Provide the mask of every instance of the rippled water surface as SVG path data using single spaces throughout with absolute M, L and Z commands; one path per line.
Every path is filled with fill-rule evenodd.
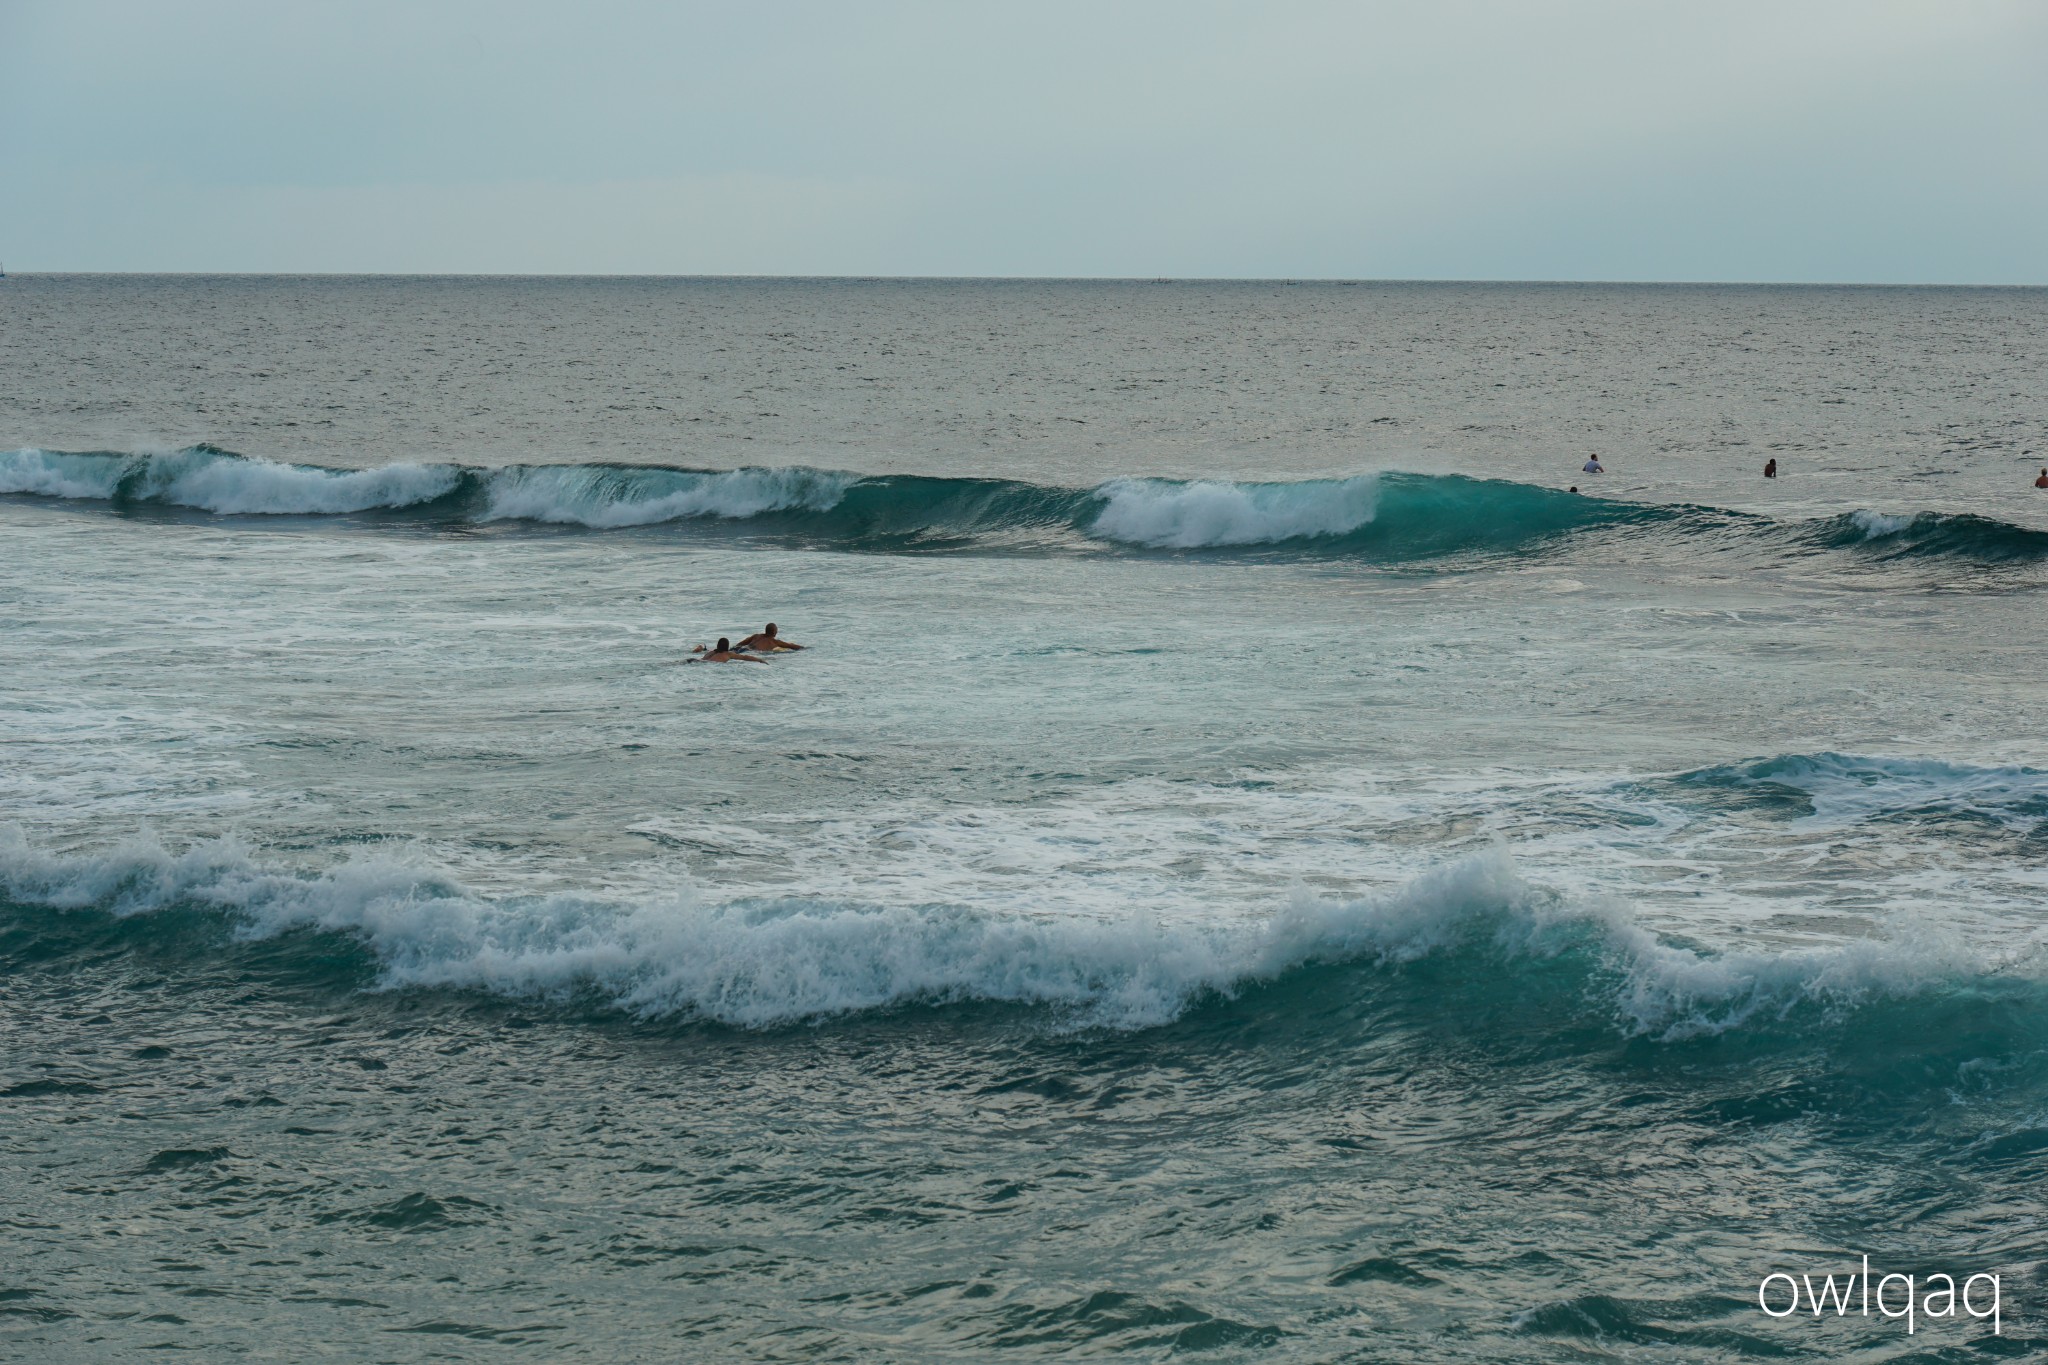
M 1500 1360 L 2019 1359 L 2046 1352 L 2048 1084 L 2047 492 L 2048 294 L 2033 291 L 748 281 L 23 278 L 0 291 L 0 1357 L 34 1360 L 932 1359 Z M 1755 1294 L 1766 1273 L 1852 1271 L 1866 1252 L 1882 1272 L 2001 1275 L 2002 1320 L 1766 1317 Z M 759 664 L 693 665 L 690 647 L 774 621 L 807 649 Z

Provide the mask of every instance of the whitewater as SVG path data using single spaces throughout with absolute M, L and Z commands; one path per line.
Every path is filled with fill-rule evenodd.
M 0 1107 L 0 1358 L 779 1359 L 1994 1359 L 2040 1355 L 2048 1057 L 2048 750 L 2033 723 L 2048 662 L 2048 494 L 2036 498 L 2048 312 L 2040 291 L 795 281 L 228 280 L 21 276 L 0 305 Z M 1884 1267 L 2005 1276 L 2003 1328 L 1766 1317 L 1755 1284 L 1783 1266 L 1851 1269 L 1865 1252 Z M 692 647 L 775 623 L 805 650 L 740 668 L 691 663 Z
M 202 446 L 161 453 L 0 451 L 0 492 L 137 507 L 157 506 L 245 516 L 324 516 L 384 512 L 472 525 L 520 521 L 603 530 L 682 523 L 859 548 L 1121 548 L 1192 551 L 1277 546 L 1314 554 L 1350 553 L 1387 560 L 1475 553 L 1533 553 L 1568 533 L 1614 528 L 1662 531 L 1666 536 L 1746 540 L 1787 554 L 1850 548 L 1978 562 L 2029 564 L 2048 560 L 2048 530 L 1964 513 L 1883 513 L 1862 509 L 1826 517 L 1780 520 L 1725 509 L 1617 500 L 1504 480 L 1385 471 L 1334 479 L 1257 482 L 1118 477 L 1091 488 L 1048 487 L 1005 480 L 862 475 L 798 466 L 719 470 L 587 464 L 485 468 L 403 462 L 362 470 L 280 463 Z

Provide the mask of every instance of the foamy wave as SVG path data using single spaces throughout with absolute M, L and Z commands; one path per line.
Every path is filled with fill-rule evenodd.
M 1824 752 L 1781 756 L 1752 763 L 1708 769 L 1692 775 L 1692 779 L 1752 786 L 1770 784 L 1804 792 L 1814 811 L 1802 825 L 1833 827 L 1906 812 L 1934 810 L 1981 815 L 2014 829 L 2029 831 L 2048 819 L 2048 772 L 2020 766 L 1979 766 L 1940 759 L 1875 757 Z
M 1963 952 L 1936 940 L 1713 955 L 1662 942 L 1615 907 L 1576 907 L 1522 879 L 1501 850 L 1452 863 L 1387 894 L 1336 902 L 1299 893 L 1272 919 L 1238 926 L 1167 925 L 1142 915 L 1116 920 L 983 913 L 928 905 L 881 907 L 797 900 L 710 902 L 690 892 L 626 903 L 570 895 L 496 899 L 388 857 L 364 857 L 317 877 L 264 870 L 232 839 L 173 853 L 142 837 L 98 855 L 53 855 L 31 848 L 18 828 L 0 827 L 0 888 L 15 903 L 134 916 L 178 905 L 211 906 L 231 916 L 241 937 L 259 939 L 308 928 L 360 937 L 380 963 L 384 988 L 449 987 L 553 998 L 592 993 L 612 1007 L 639 1015 L 761 1027 L 907 1005 L 983 1001 L 1055 1007 L 1076 1024 L 1131 1029 L 1167 1023 L 1204 996 L 1225 996 L 1314 962 L 1408 963 L 1436 954 L 1477 949 L 1525 960 L 1591 951 L 1623 1031 L 1669 1039 L 1716 1033 L 1809 1004 L 1854 1004 L 1875 996 L 1910 994 L 1974 967 Z
M 151 457 L 128 489 L 130 496 L 225 514 L 327 515 L 412 506 L 439 498 L 454 490 L 461 476 L 459 469 L 448 465 L 393 464 L 365 470 L 336 470 L 221 455 L 210 451 L 186 451 Z
M 1304 897 L 1266 928 L 1271 941 L 1265 976 L 1300 962 L 1368 957 L 1382 961 L 1408 961 L 1482 940 L 1511 957 L 1542 958 L 1588 946 L 1619 980 L 1604 991 L 1625 1034 L 1671 1041 L 1723 1033 L 1757 1019 L 1783 1018 L 1801 1006 L 1848 1007 L 1876 998 L 1910 995 L 1982 968 L 1980 962 L 1955 941 L 1930 932 L 1905 939 L 1769 952 L 1707 953 L 1668 943 L 1638 924 L 1618 902 L 1575 906 L 1520 879 L 1503 851 L 1457 863 L 1386 900 L 1323 902 Z
M 539 466 L 496 469 L 487 476 L 488 502 L 482 520 L 515 519 L 603 528 L 646 525 L 693 517 L 740 519 L 783 510 L 829 511 L 858 479 L 855 475 L 802 467 L 754 468 L 715 472 L 623 468 L 614 466 Z
M 2048 559 L 2048 531 L 1967 513 L 1936 513 L 1895 514 L 1861 510 L 1813 524 L 1819 535 L 1812 537 L 1827 548 L 1864 548 L 1888 563 L 1911 557 L 1983 565 L 2036 564 Z
M 1865 511 L 1791 524 L 1706 508 L 1614 501 L 1504 480 L 1395 472 L 1286 483 L 1117 478 L 1088 489 L 1003 479 L 862 475 L 800 466 L 714 470 L 596 463 L 483 468 L 441 463 L 404 463 L 355 470 L 281 463 L 199 446 L 165 453 L 57 452 L 31 448 L 0 453 L 0 493 L 180 506 L 226 514 L 318 515 L 393 511 L 433 504 L 432 514 L 449 523 L 520 520 L 603 529 L 768 518 L 767 535 L 801 535 L 808 543 L 880 548 L 1103 549 L 1106 545 L 1195 552 L 1278 545 L 1291 555 L 1405 563 L 1460 556 L 1533 556 L 1583 533 L 1624 528 L 1667 536 L 1746 537 L 1759 547 L 1855 552 L 1867 563 L 1952 562 L 1992 568 L 2048 563 L 2048 532 L 1966 514 L 1894 515 Z
M 1888 514 L 1867 510 L 1859 510 L 1849 514 L 1850 521 L 1863 532 L 1865 538 L 1871 540 L 1879 539 L 1895 535 L 1913 525 L 1916 519 L 1913 515 Z
M 130 463 L 121 457 L 53 452 L 32 448 L 0 452 L 0 493 L 33 495 L 72 499 L 103 500 L 113 496 Z
M 1276 484 L 1122 478 L 1103 484 L 1095 492 L 1105 504 L 1088 531 L 1099 538 L 1154 548 L 1195 548 L 1277 543 L 1290 540 L 1347 534 L 1374 520 L 1379 482 L 1373 475 L 1342 479 Z
M 1744 951 L 1710 955 L 1661 942 L 1639 926 L 1618 922 L 1608 925 L 1610 955 L 1625 977 L 1614 1002 L 1628 1033 L 1668 1041 L 1721 1034 L 1757 1019 L 1783 1019 L 1805 1004 L 1847 1008 L 1875 999 L 1916 995 L 1954 979 L 1981 972 L 1985 965 L 1957 941 L 1932 931 L 1900 939 L 1780 952 Z
M 137 455 L 53 453 L 29 448 L 0 454 L 0 492 L 101 500 L 123 497 L 226 514 L 327 515 L 414 506 L 446 495 L 458 485 L 462 471 L 451 465 L 393 464 L 365 470 L 342 470 L 287 464 L 226 454 L 204 446 L 177 451 Z

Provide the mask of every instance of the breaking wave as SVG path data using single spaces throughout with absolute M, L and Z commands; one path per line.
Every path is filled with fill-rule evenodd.
M 0 454 L 0 492 L 185 507 L 225 514 L 331 515 L 412 507 L 450 495 L 461 481 L 461 471 L 454 466 L 401 463 L 364 470 L 339 470 L 247 459 L 202 446 L 171 452 L 133 455 L 53 452 L 30 448 Z
M 984 1002 L 1049 1008 L 1070 1024 L 1117 1029 L 1148 1028 L 1259 986 L 1284 990 L 1295 973 L 1331 965 L 1379 972 L 1444 959 L 1465 984 L 1541 979 L 1559 1009 L 1591 1011 L 1610 1032 L 1667 1041 L 1715 1035 L 1811 1010 L 1841 1010 L 1968 984 L 1985 969 L 1956 944 L 1934 937 L 1800 949 L 1709 952 L 1659 939 L 1618 906 L 1576 905 L 1522 877 L 1499 849 L 1452 863 L 1388 893 L 1340 902 L 1298 893 L 1272 918 L 1236 926 L 1165 925 L 1141 914 L 1119 921 L 783 899 L 713 902 L 691 893 L 626 902 L 584 896 L 492 897 L 390 857 L 364 857 L 317 876 L 265 868 L 232 839 L 173 852 L 144 837 L 96 854 L 60 855 L 34 849 L 18 829 L 0 826 L 0 896 L 10 908 L 0 941 L 13 962 L 103 952 L 94 925 L 147 929 L 170 910 L 202 911 L 238 941 L 281 940 L 301 931 L 350 937 L 369 952 L 378 989 L 451 988 L 522 998 L 585 1000 L 634 1016 L 763 1028 L 886 1009 Z
M 1810 539 L 1821 548 L 1850 550 L 1884 559 L 1950 559 L 1989 565 L 2048 561 L 2048 532 L 1967 513 L 1947 514 L 1928 512 L 1899 514 L 1860 510 L 1816 523 Z
M 1592 499 L 1505 481 L 1392 473 L 1286 483 L 1119 478 L 1090 489 L 1043 486 L 1014 480 L 863 475 L 798 466 L 715 471 L 601 463 L 474 468 L 449 464 L 400 464 L 359 471 L 275 463 L 202 446 L 168 453 L 57 452 L 29 449 L 0 453 L 0 492 L 237 515 L 318 516 L 381 514 L 398 519 L 475 525 L 524 522 L 600 529 L 670 525 L 853 548 L 940 549 L 972 546 L 1191 551 L 1269 547 L 1313 554 L 1397 558 L 1508 550 L 1585 527 L 1662 518 L 1665 510 Z
M 1117 478 L 1087 489 L 1000 479 L 860 474 L 798 466 L 713 470 L 593 463 L 486 467 L 405 462 L 360 471 L 281 463 L 199 446 L 168 453 L 58 452 L 29 448 L 0 453 L 0 493 L 103 502 L 122 509 L 179 508 L 221 515 L 335 517 L 460 526 L 521 523 L 613 530 L 654 526 L 817 547 L 882 550 L 1032 549 L 1089 552 L 1246 552 L 1397 562 L 1463 555 L 1533 553 L 1583 532 L 1655 533 L 1803 553 L 1843 553 L 1876 562 L 1946 561 L 1985 566 L 2048 562 L 2048 532 L 1966 514 L 1858 512 L 1792 523 L 1705 507 L 1621 502 L 1505 480 L 1395 472 L 1283 482 Z
M 1104 503 L 1091 528 L 1094 535 L 1127 544 L 1178 549 L 1255 544 L 1346 535 L 1375 520 L 1379 483 L 1371 477 L 1289 484 L 1242 484 L 1214 481 L 1182 482 L 1153 479 L 1117 479 L 1096 490 Z
M 602 465 L 516 466 L 472 475 L 483 482 L 484 504 L 478 520 L 523 520 L 606 529 L 699 518 L 742 520 L 776 512 L 829 513 L 845 496 L 857 476 L 801 467 L 713 472 L 652 470 Z

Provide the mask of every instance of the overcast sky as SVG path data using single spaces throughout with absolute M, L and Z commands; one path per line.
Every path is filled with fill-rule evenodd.
M 903 3 L 881 0 L 619 3 L 0 0 L 0 260 L 13 270 L 354 271 L 1768 280 L 2048 284 L 2048 4 L 2038 0 L 1551 0 L 1400 3 Z

